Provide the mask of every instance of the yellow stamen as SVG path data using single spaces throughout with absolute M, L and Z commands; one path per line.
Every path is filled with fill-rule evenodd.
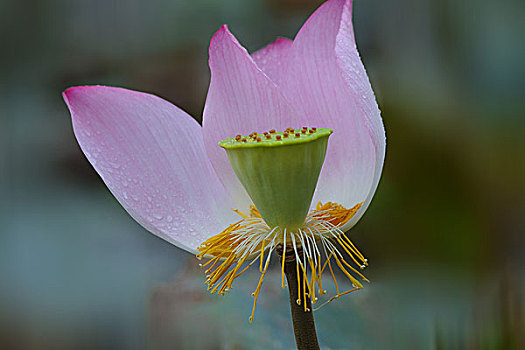
M 262 287 L 263 280 L 267 270 L 269 263 L 270 259 L 268 258 L 265 265 L 258 283 L 256 290 L 252 295 L 253 297 L 254 295 L 254 301 L 252 309 L 252 313 L 249 319 L 250 323 L 252 323 L 253 322 L 256 305 L 261 287 Z M 261 256 L 261 262 L 262 260 L 262 254 Z M 268 253 L 271 254 L 271 251 Z
M 303 301 L 304 311 L 306 312 L 310 310 L 307 308 L 307 304 L 306 299 L 308 294 L 306 291 L 305 284 L 306 284 L 308 279 L 306 274 L 305 270 L 301 264 L 301 267 L 303 271 L 303 275 L 302 282 L 303 280 L 302 286 L 303 290 L 304 302 Z M 300 279 L 298 275 L 298 280 Z
M 321 265 L 321 257 L 319 254 L 318 257 L 319 261 L 318 266 L 318 280 L 319 292 L 320 296 L 324 295 L 325 293 L 325 292 L 322 286 L 322 280 L 321 282 L 322 276 L 322 272 L 324 268 L 322 270 Z
M 336 262 L 339 267 L 343 272 L 350 280 L 353 284 L 357 286 L 362 288 L 362 285 L 347 271 L 341 263 L 337 256 L 338 255 L 334 255 Z
M 316 267 L 312 258 L 309 258 L 309 263 L 311 271 L 312 271 L 311 276 L 311 280 L 310 287 L 311 299 L 312 303 L 315 303 L 316 301 L 315 293 L 316 273 Z
M 248 268 L 259 260 L 260 279 L 253 294 L 254 300 L 250 321 L 253 322 L 256 305 L 274 248 L 280 243 L 283 247 L 281 266 L 281 287 L 285 289 L 285 278 L 286 250 L 295 251 L 298 295 L 297 304 L 302 305 L 305 312 L 311 311 L 306 304 L 309 298 L 312 304 L 317 302 L 316 288 L 320 297 L 326 293 L 322 285 L 322 275 L 327 265 L 335 286 L 336 294 L 321 305 L 322 306 L 340 297 L 363 287 L 356 277 L 369 282 L 352 264 L 364 269 L 368 262 L 351 241 L 340 229 L 345 224 L 353 217 L 362 204 L 361 202 L 348 210 L 337 203 L 328 202 L 324 204 L 320 203 L 307 216 L 304 226 L 292 232 L 284 228 L 270 228 L 261 217 L 256 207 L 250 206 L 249 215 L 235 209 L 234 210 L 242 219 L 230 225 L 218 234 L 206 240 L 199 248 L 198 258 L 210 257 L 210 259 L 200 267 L 205 268 L 206 282 L 211 293 L 223 295 L 231 290 L 234 280 L 245 272 Z M 332 259 L 355 288 L 342 292 L 331 263 Z M 326 254 L 326 261 L 322 261 L 321 250 Z M 350 255 L 348 262 L 342 254 Z M 287 233 L 290 238 L 287 243 Z
M 301 285 L 299 275 L 300 277 L 299 268 L 299 263 L 296 264 L 297 274 L 297 278 L 298 290 L 298 294 L 299 298 L 297 300 L 297 304 L 300 305 L 301 305 L 301 295 L 302 297 L 301 290 Z M 304 291 L 304 289 L 302 290 Z M 304 292 L 302 293 L 304 294 Z
M 264 248 L 265 247 L 264 244 L 265 244 L 264 239 L 261 244 L 260 257 L 260 267 L 259 269 L 261 273 L 263 269 Z
M 285 276 L 284 270 L 285 266 L 286 246 L 286 245 L 286 229 L 283 235 L 283 249 L 282 253 L 281 272 L 281 286 L 284 290 L 285 286 L 284 282 Z
M 332 277 L 333 278 L 336 289 L 337 295 L 339 295 L 340 294 L 336 278 L 335 277 L 332 267 L 331 268 L 330 257 L 327 262 L 328 262 L 329 269 L 331 273 Z
M 250 216 L 256 218 L 262 218 L 258 210 L 254 205 L 250 205 Z
M 349 251 L 345 245 L 344 246 L 344 241 L 342 241 L 340 237 L 336 237 L 336 239 L 340 244 L 343 248 L 345 252 L 349 255 L 356 265 L 361 266 L 356 259 L 355 259 L 353 254 L 349 252 Z M 362 276 L 361 274 L 347 263 L 345 262 L 347 266 L 348 266 L 361 276 Z
M 363 255 L 359 252 L 355 246 L 348 237 L 344 234 L 342 235 L 341 235 L 353 248 L 353 252 L 360 257 L 360 258 L 367 266 L 367 259 L 365 259 Z
M 248 217 L 248 216 L 237 209 L 233 208 L 232 210 L 237 214 L 244 218 L 245 219 L 249 218 Z

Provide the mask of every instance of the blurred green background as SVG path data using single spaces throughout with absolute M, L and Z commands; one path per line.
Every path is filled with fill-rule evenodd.
M 76 143 L 61 93 L 69 85 L 98 84 L 116 85 L 154 93 L 178 105 L 200 120 L 208 86 L 207 45 L 214 32 L 225 22 L 251 53 L 280 36 L 292 38 L 311 12 L 323 1 L 313 0 L 105 0 L 85 1 L 46 0 L 0 1 L 0 349 L 292 349 L 294 345 L 286 291 L 280 290 L 279 264 L 274 264 L 261 294 L 254 325 L 247 323 L 258 273 L 252 271 L 238 280 L 235 290 L 223 298 L 207 294 L 196 258 L 147 233 L 121 208 L 84 157 Z M 525 40 L 525 1 L 442 0 L 354 1 L 354 23 L 358 46 L 378 99 L 387 132 L 387 155 L 382 180 L 368 212 L 349 235 L 370 260 L 367 275 L 372 282 L 365 288 L 315 312 L 320 342 L 324 349 L 525 349 Z

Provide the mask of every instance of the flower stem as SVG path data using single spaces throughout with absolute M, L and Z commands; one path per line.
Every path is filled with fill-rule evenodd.
M 300 297 L 298 291 L 298 284 L 302 286 L 302 280 L 304 276 L 298 275 L 297 272 L 295 253 L 292 249 L 286 252 L 284 271 L 286 276 L 289 292 L 293 326 L 297 348 L 299 350 L 319 350 L 319 346 L 315 327 L 310 298 L 302 298 L 302 302 L 306 302 L 306 306 L 308 311 L 304 311 L 304 305 L 299 305 L 297 301 Z M 277 254 L 282 258 L 283 249 L 281 244 L 276 247 Z M 301 253 L 298 248 L 298 253 L 301 254 Z

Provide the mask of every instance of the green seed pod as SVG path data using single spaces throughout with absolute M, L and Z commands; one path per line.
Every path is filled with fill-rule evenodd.
M 310 206 L 327 150 L 328 139 L 333 131 L 329 129 L 306 128 L 293 130 L 289 127 L 286 131 L 278 132 L 272 131 L 262 134 L 253 133 L 248 136 L 239 135 L 219 142 L 219 146 L 225 149 L 230 162 L 237 176 L 265 221 L 271 227 L 279 227 L 294 231 L 303 225 Z

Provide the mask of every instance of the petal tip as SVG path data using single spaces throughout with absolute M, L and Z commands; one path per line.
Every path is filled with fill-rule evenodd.
M 213 62 L 214 57 L 223 55 L 223 54 L 237 50 L 242 50 L 245 54 L 249 56 L 246 50 L 239 42 L 236 38 L 230 31 L 226 24 L 221 26 L 217 32 L 215 33 L 210 41 L 209 50 L 209 62 L 210 68 L 213 67 Z
M 82 92 L 86 89 L 91 87 L 93 86 L 73 86 L 66 89 L 62 92 L 62 97 L 64 101 L 71 112 L 71 101 L 77 94 Z
M 87 90 L 100 89 L 111 89 L 112 87 L 101 85 L 83 85 L 81 86 L 74 86 L 66 88 L 62 93 L 62 96 L 66 103 L 76 94 L 81 93 Z
M 66 103 L 68 102 L 68 98 L 77 91 L 89 87 L 87 86 L 74 86 L 66 88 L 62 93 L 62 96 L 66 102 Z
M 231 32 L 230 32 L 227 24 L 223 24 L 212 37 L 210 41 L 210 49 L 217 44 L 216 42 L 221 39 L 225 36 L 232 35 Z
M 277 45 L 289 44 L 293 40 L 283 37 L 277 37 L 275 41 L 273 42 Z

